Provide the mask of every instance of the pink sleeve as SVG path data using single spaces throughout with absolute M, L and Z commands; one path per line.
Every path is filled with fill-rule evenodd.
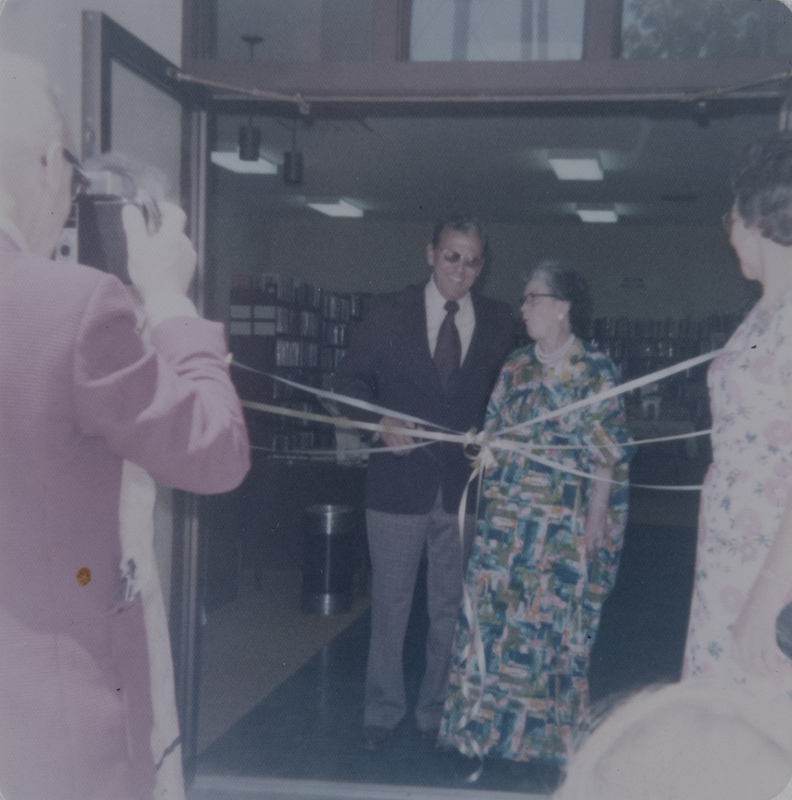
M 226 492 L 238 486 L 250 467 L 248 436 L 240 404 L 225 362 L 226 348 L 221 324 L 190 317 L 175 317 L 158 324 L 151 333 L 151 347 L 147 347 L 136 332 L 136 318 L 124 286 L 110 278 L 100 281 L 84 313 L 77 338 L 73 372 L 74 401 L 79 425 L 85 435 L 103 437 L 112 453 L 141 465 L 161 484 L 198 493 Z

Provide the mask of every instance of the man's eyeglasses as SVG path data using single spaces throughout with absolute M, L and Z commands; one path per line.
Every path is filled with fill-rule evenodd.
M 463 258 L 461 254 L 455 251 L 443 250 L 441 252 L 441 256 L 446 263 L 455 264 L 461 261 L 464 267 L 472 269 L 477 269 L 482 267 L 484 263 L 484 259 L 483 256 L 477 256 L 472 258 L 468 257 Z
M 546 297 L 558 299 L 555 294 L 545 293 L 527 293 L 524 295 L 523 302 L 526 303 L 531 304 L 535 303 L 538 298 L 544 298 Z
M 83 169 L 81 163 L 73 153 L 66 148 L 63 148 L 63 157 L 73 168 L 72 176 L 71 191 L 72 200 L 84 192 L 90 187 L 91 183 L 90 179 Z

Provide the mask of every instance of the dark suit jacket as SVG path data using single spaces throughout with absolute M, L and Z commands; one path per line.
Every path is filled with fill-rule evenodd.
M 372 401 L 390 410 L 403 412 L 463 433 L 474 426 L 481 430 L 488 399 L 505 357 L 514 347 L 514 324 L 508 305 L 472 293 L 476 322 L 471 344 L 450 392 L 445 394 L 429 350 L 424 295 L 425 288 L 424 284 L 373 298 L 365 318 L 352 332 L 349 350 L 335 379 L 334 388 L 340 393 Z M 445 511 L 455 513 L 470 472 L 470 463 L 459 444 L 438 443 L 420 448 L 405 456 L 384 453 L 371 455 L 368 470 L 366 501 L 367 508 L 392 513 L 421 514 L 429 512 L 441 485 Z

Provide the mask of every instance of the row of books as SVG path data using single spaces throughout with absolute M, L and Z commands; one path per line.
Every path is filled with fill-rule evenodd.
M 722 347 L 727 339 L 727 334 L 717 332 L 701 338 L 671 338 L 663 339 L 645 338 L 633 339 L 615 338 L 599 340 L 593 338 L 591 342 L 595 347 L 617 363 L 622 363 L 625 359 L 634 362 L 640 359 L 651 359 L 657 361 L 664 361 L 670 364 L 689 359 Z
M 269 273 L 261 276 L 259 280 L 247 275 L 233 276 L 231 288 L 231 306 L 271 306 L 275 305 L 290 306 L 315 312 L 326 319 L 342 322 L 346 322 L 359 319 L 363 316 L 369 295 L 365 293 L 340 293 L 323 290 L 309 283 L 277 274 Z M 247 314 L 236 308 L 235 313 L 245 314 L 236 318 L 256 318 L 256 311 Z
M 280 336 L 303 337 L 307 339 L 316 340 L 327 346 L 344 347 L 348 345 L 349 328 L 347 324 L 328 321 L 308 312 L 296 312 L 292 309 L 276 308 L 275 319 L 242 319 L 237 315 L 229 320 L 229 335 L 233 337 L 245 337 L 256 336 L 271 337 Z
M 306 430 L 304 431 L 280 431 L 272 433 L 271 444 L 271 449 L 279 453 L 320 449 L 335 449 L 335 438 L 333 430 L 324 431 L 320 430 Z
M 593 321 L 590 333 L 593 338 L 599 341 L 609 338 L 634 339 L 638 338 L 673 339 L 705 339 L 714 334 L 724 334 L 728 337 L 740 323 L 740 317 L 735 315 L 712 315 L 699 320 L 688 318 L 677 320 L 669 318 L 662 320 L 635 319 L 624 317 L 616 318 L 612 317 L 598 318 Z

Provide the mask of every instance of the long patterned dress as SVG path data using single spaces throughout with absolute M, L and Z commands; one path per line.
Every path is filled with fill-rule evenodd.
M 519 761 L 538 759 L 564 764 L 571 736 L 588 698 L 587 671 L 603 602 L 614 584 L 627 516 L 627 462 L 631 454 L 622 403 L 617 396 L 529 428 L 521 439 L 527 443 L 558 446 L 535 452 L 548 460 L 588 473 L 605 463 L 614 467 L 614 484 L 604 538 L 595 559 L 587 561 L 584 528 L 591 481 L 512 452 L 499 451 L 497 465 L 485 473 L 477 532 L 466 576 L 466 591 L 477 614 L 486 665 L 483 694 L 475 641 L 463 604 L 458 621 L 448 693 L 439 741 L 469 755 L 482 755 Z M 540 364 L 531 345 L 515 352 L 505 366 L 488 405 L 486 428 L 493 433 L 610 388 L 617 382 L 616 367 L 604 356 L 576 340 L 567 355 L 554 366 Z
M 710 366 L 708 378 L 713 420 L 712 434 L 713 460 L 705 479 L 700 508 L 695 582 L 682 678 L 711 674 L 740 676 L 729 655 L 730 632 L 759 573 L 776 534 L 792 485 L 792 293 L 780 300 L 761 299 Z

